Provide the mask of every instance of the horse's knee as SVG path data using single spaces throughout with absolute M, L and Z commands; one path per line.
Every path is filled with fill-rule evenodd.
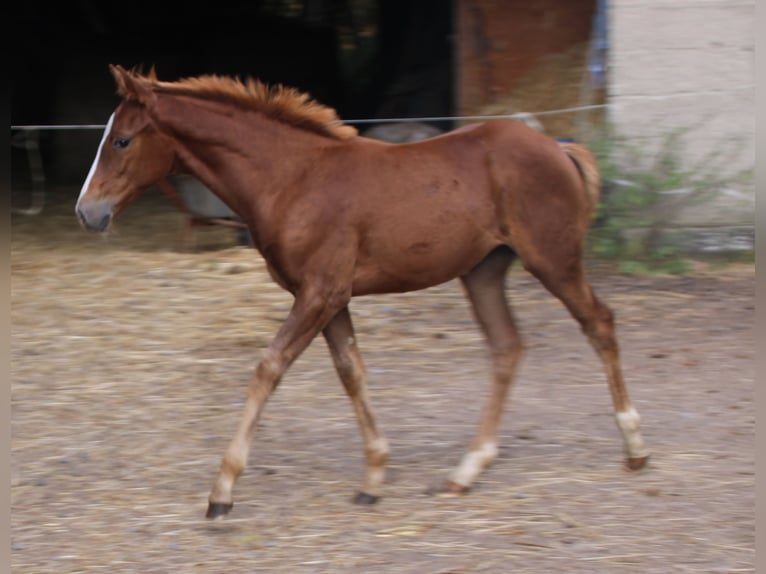
M 337 354 L 333 356 L 335 367 L 339 377 L 343 382 L 345 384 L 354 379 L 355 371 L 353 360 L 347 352 L 342 354 Z
M 352 398 L 358 395 L 364 383 L 364 369 L 357 357 L 352 352 L 333 352 L 333 360 L 337 374 L 348 394 Z
M 267 393 L 274 389 L 279 383 L 284 372 L 285 368 L 284 362 L 275 357 L 271 357 L 267 355 L 259 362 L 249 386 L 249 390 L 250 394 L 261 394 L 265 388 Z
M 501 342 L 494 344 L 491 348 L 495 373 L 500 380 L 510 381 L 516 365 L 520 359 L 524 351 L 524 346 L 520 337 L 516 336 L 511 336 Z
M 520 358 L 524 351 L 524 346 L 520 339 L 516 338 L 503 345 L 493 347 L 492 352 L 495 362 L 508 363 L 513 364 Z

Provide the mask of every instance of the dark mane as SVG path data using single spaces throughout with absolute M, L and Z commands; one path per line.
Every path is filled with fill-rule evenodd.
M 275 119 L 294 126 L 338 139 L 348 139 L 357 135 L 357 130 L 353 127 L 342 123 L 335 110 L 316 101 L 309 94 L 281 85 L 270 86 L 258 80 L 249 78 L 245 81 L 227 76 L 207 75 L 188 78 L 175 82 L 160 82 L 151 74 L 145 78 L 150 80 L 155 91 L 169 93 L 181 93 L 214 100 L 227 101 L 242 107 L 259 111 Z

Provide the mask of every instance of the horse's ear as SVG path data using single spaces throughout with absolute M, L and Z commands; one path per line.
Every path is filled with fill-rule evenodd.
M 153 78 L 151 76 L 147 79 L 137 75 L 123 68 L 122 66 L 109 64 L 109 68 L 116 82 L 118 94 L 125 99 L 137 101 L 146 105 L 152 100 L 151 83 Z

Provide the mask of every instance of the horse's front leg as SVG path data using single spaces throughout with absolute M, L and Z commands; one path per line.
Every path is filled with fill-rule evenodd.
M 333 318 L 323 331 L 334 361 L 338 374 L 351 401 L 357 418 L 363 439 L 366 462 L 364 481 L 361 489 L 354 498 L 354 502 L 362 504 L 373 504 L 379 499 L 389 450 L 386 439 L 378 429 L 368 397 L 365 368 L 359 351 L 348 307 L 345 307 Z
M 348 297 L 336 297 L 329 300 L 319 295 L 318 289 L 298 293 L 291 311 L 257 367 L 249 384 L 245 409 L 239 426 L 223 458 L 219 473 L 210 494 L 207 518 L 216 518 L 227 514 L 233 506 L 232 489 L 237 479 L 245 468 L 252 443 L 257 422 L 265 402 L 276 387 L 285 371 L 329 321 L 348 302 Z

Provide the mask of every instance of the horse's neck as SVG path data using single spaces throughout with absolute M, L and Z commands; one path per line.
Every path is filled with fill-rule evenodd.
M 213 106 L 186 101 L 168 107 L 168 113 L 158 119 L 173 134 L 182 168 L 198 178 L 243 219 L 257 225 L 262 206 L 271 202 L 274 195 L 285 189 L 294 178 L 312 162 L 313 151 L 323 142 L 321 136 L 290 126 L 256 112 L 245 112 L 233 115 L 223 114 Z

